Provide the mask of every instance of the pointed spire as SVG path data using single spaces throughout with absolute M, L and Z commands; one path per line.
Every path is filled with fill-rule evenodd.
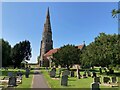
M 47 13 L 47 18 L 50 17 L 49 12 L 49 8 L 48 6 Z
M 44 26 L 44 32 L 51 32 L 51 26 L 50 21 L 50 17 L 49 6 L 47 10 L 46 20 Z

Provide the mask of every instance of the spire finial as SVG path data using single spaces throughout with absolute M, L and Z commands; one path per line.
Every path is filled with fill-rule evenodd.
M 47 17 L 51 16 L 49 14 L 49 8 L 48 6 L 47 13 Z

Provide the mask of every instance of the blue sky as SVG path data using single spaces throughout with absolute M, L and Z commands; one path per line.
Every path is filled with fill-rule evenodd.
M 32 50 L 32 57 L 30 61 L 31 62 L 35 62 L 37 61 L 37 57 L 40 53 L 40 44 L 42 37 L 43 27 L 45 22 L 46 12 L 48 7 L 50 8 L 51 24 L 53 36 L 53 40 L 54 48 L 58 48 L 64 45 L 69 43 L 70 44 L 78 45 L 83 44 L 84 40 L 87 45 L 93 41 L 95 37 L 99 35 L 100 32 L 104 32 L 107 34 L 111 34 L 118 33 L 118 22 L 116 18 L 112 18 L 111 13 L 112 9 L 117 9 L 118 7 L 118 3 L 112 2 L 88 2 L 82 3 L 84 2 L 75 3 L 71 2 L 63 3 L 52 2 L 48 3 L 44 2 L 17 2 L 6 3 L 4 2 L 2 6 L 2 37 L 6 40 L 13 46 L 17 43 L 24 40 L 28 40 L 31 42 Z

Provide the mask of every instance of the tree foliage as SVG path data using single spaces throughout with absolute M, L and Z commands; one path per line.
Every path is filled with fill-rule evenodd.
M 5 67 L 9 65 L 12 65 L 11 52 L 11 45 L 9 44 L 10 43 L 2 39 L 0 39 L 0 44 L 2 48 L 2 66 Z
M 82 61 L 82 65 L 85 66 L 89 65 L 92 66 L 96 65 L 99 66 L 106 66 L 108 67 L 109 65 L 113 65 L 115 66 L 116 64 L 120 64 L 120 51 L 119 53 L 120 44 L 119 40 L 118 35 L 114 34 L 115 35 L 107 35 L 104 33 L 100 33 L 100 35 L 96 37 L 94 42 L 91 43 L 87 46 L 86 47 L 82 52 L 81 56 L 80 57 Z
M 21 62 L 24 60 L 30 60 L 31 56 L 31 49 L 30 42 L 26 40 L 21 42 L 20 42 L 15 45 L 12 49 L 12 59 L 15 66 L 20 66 Z
M 58 52 L 54 54 L 53 55 L 53 62 L 57 65 L 61 65 L 61 66 L 69 68 L 69 66 L 73 66 L 71 65 L 80 63 L 79 60 L 79 56 L 80 50 L 73 45 L 71 45 L 67 44 L 69 45 L 64 45 L 64 46 L 59 49 L 61 50 L 58 50 Z

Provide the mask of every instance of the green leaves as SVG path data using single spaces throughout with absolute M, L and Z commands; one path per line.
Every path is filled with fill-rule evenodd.
M 53 55 L 53 63 L 54 61 L 56 65 L 60 65 L 65 67 L 66 65 L 69 69 L 69 65 L 70 67 L 71 65 L 80 63 L 79 58 L 80 49 L 79 51 L 78 48 L 77 48 L 73 45 L 71 45 L 67 44 L 69 45 L 64 45 L 64 46 L 59 49 L 61 50 L 58 50 L 58 52 L 54 54 Z
M 24 60 L 30 60 L 31 56 L 31 49 L 30 42 L 26 40 L 21 42 L 20 42 L 15 45 L 12 49 L 12 57 L 14 64 L 19 65 L 20 65 L 20 63 Z
M 85 64 L 88 64 L 100 66 L 107 66 L 113 64 L 120 64 L 120 54 L 119 50 L 120 44 L 118 37 L 119 36 L 115 34 L 113 35 L 109 35 L 108 33 L 108 35 L 104 33 L 100 33 L 100 35 L 96 37 L 94 42 L 91 43 L 87 46 L 86 47 L 83 51 L 81 56 L 82 62 L 83 67 Z

